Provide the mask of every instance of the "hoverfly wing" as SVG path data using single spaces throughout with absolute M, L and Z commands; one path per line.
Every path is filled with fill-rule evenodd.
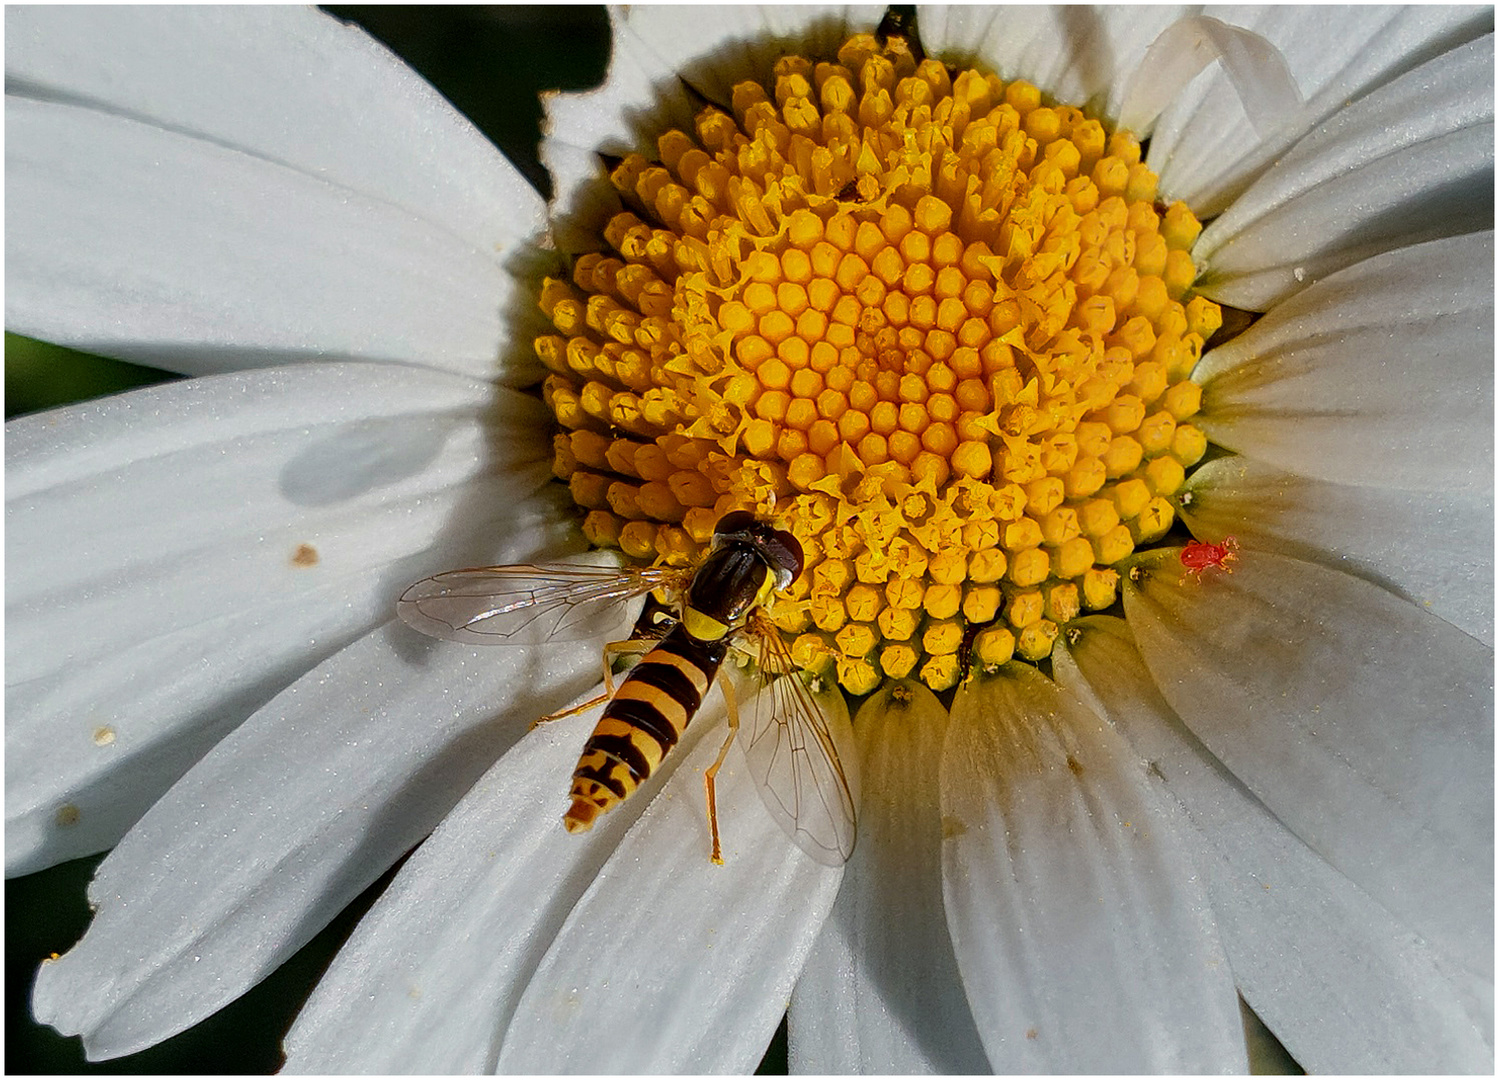
M 468 645 L 536 645 L 551 641 L 575 641 L 608 635 L 617 623 L 628 623 L 619 609 L 631 600 L 658 587 L 672 592 L 681 588 L 691 573 L 669 568 L 627 568 L 558 564 L 482 567 L 441 573 L 412 584 L 397 601 L 397 613 L 406 624 L 427 635 Z
M 843 695 L 834 687 L 814 694 L 792 660 L 784 642 L 766 618 L 757 629 L 760 648 L 757 681 L 761 689 L 748 704 L 748 730 L 740 732 L 744 755 L 764 805 L 789 837 L 817 862 L 840 867 L 851 855 L 856 839 L 856 776 L 852 770 L 855 760 L 851 728 Z

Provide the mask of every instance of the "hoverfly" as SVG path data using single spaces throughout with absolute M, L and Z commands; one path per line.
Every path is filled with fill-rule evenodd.
M 750 663 L 753 694 L 743 752 L 765 807 L 796 844 L 821 863 L 838 866 L 848 859 L 855 841 L 855 804 L 850 782 L 835 746 L 833 718 L 808 687 L 765 609 L 773 594 L 795 582 L 804 562 L 797 539 L 741 510 L 725 515 L 716 526 L 710 550 L 694 568 L 621 568 L 578 565 L 520 565 L 477 568 L 442 573 L 413 584 L 397 601 L 401 620 L 427 635 L 465 644 L 533 644 L 587 638 L 612 607 L 647 596 L 630 640 L 604 646 L 606 694 L 607 704 L 574 770 L 565 828 L 580 833 L 632 794 L 676 744 L 716 679 L 728 705 L 729 731 L 717 758 L 704 774 L 713 862 L 722 864 L 714 780 L 740 727 L 736 695 L 719 670 L 731 651 Z M 614 654 L 644 652 L 616 690 L 609 671 Z

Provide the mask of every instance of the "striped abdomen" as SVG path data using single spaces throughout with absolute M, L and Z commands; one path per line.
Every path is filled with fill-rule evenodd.
M 680 623 L 632 669 L 605 710 L 585 747 L 573 776 L 572 804 L 563 821 L 569 832 L 588 830 L 600 814 L 607 812 L 634 792 L 673 747 L 700 706 L 727 652 L 727 639 L 705 640 L 693 636 Z

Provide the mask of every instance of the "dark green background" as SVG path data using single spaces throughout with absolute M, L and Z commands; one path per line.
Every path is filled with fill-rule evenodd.
M 89 920 L 84 890 L 101 856 L 70 863 L 6 883 L 6 1071 L 12 1073 L 260 1073 L 280 1067 L 280 1039 L 329 960 L 395 871 L 385 876 L 318 937 L 255 989 L 191 1030 L 139 1054 L 93 1065 L 84 1061 L 80 1043 L 31 1022 L 27 1003 L 36 966 L 48 953 L 65 951 L 82 935 Z M 541 113 L 537 95 L 545 89 L 582 89 L 601 82 L 608 59 L 608 25 L 601 7 L 339 7 L 325 9 L 359 24 L 398 53 L 462 111 L 547 195 L 550 185 L 536 153 Z M 6 417 L 116 392 L 173 377 L 166 372 L 87 355 L 6 334 Z M 1282 1072 L 1295 1066 L 1250 1013 L 1255 1072 Z M 787 1064 L 784 1023 L 759 1071 L 784 1072 Z

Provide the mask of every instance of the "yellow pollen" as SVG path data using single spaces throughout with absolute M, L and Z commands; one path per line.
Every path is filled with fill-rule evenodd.
M 546 280 L 539 301 L 556 330 L 534 342 L 549 373 L 543 393 L 564 431 L 555 440 L 554 469 L 583 509 L 586 538 L 641 559 L 690 566 L 725 512 L 746 509 L 794 531 L 806 553 L 807 570 L 770 611 L 798 662 L 861 695 L 888 678 L 918 677 L 941 691 L 972 667 L 1046 658 L 1068 621 L 1116 602 L 1120 562 L 1173 527 L 1174 499 L 1207 443 L 1192 421 L 1202 397 L 1189 375 L 1222 317 L 1217 306 L 1190 291 L 1196 274 L 1190 250 L 1202 228 L 1184 204 L 1162 205 L 1136 139 L 1068 106 L 1046 103 L 1037 87 L 914 57 L 903 39 L 856 35 L 826 64 L 785 56 L 762 83 L 737 84 L 728 110 L 704 108 L 690 131 L 663 134 L 654 160 L 631 154 L 611 174 L 624 209 L 606 224 L 600 252 L 577 257 L 570 281 Z

